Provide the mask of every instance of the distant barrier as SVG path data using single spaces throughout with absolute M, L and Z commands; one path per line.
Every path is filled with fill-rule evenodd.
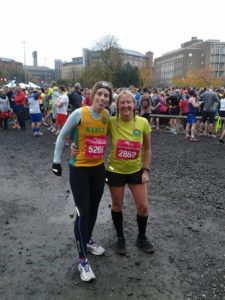
M 157 114 L 150 114 L 149 113 L 150 117 L 162 118 L 177 119 L 186 119 L 187 117 L 188 116 L 178 115 L 173 115 Z M 196 116 L 196 119 L 201 120 L 202 118 L 202 116 Z M 220 116 L 221 120 L 225 121 L 225 117 L 221 117 Z

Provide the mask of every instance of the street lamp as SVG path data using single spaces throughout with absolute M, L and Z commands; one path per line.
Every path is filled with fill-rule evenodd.
M 26 56 L 25 47 L 26 41 L 21 42 L 23 43 L 24 53 L 24 67 L 26 64 Z
M 23 43 L 24 55 L 24 69 L 25 81 L 25 83 L 27 78 L 26 73 L 26 54 L 25 47 L 26 41 L 21 42 Z

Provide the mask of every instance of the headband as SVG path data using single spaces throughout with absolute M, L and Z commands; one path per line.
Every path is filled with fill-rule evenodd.
M 106 82 L 102 81 L 104 82 L 99 82 L 96 86 L 96 90 L 102 88 L 103 88 L 107 89 L 110 93 L 112 96 L 112 88 L 110 84 Z

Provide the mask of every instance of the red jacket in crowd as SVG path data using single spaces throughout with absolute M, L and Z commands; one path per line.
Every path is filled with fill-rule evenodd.
M 25 93 L 22 91 L 17 91 L 15 97 L 14 95 L 14 100 L 16 105 L 25 105 L 25 101 L 26 97 Z

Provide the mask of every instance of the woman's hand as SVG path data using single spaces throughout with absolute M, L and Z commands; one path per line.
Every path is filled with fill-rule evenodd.
M 142 177 L 142 183 L 145 183 L 149 181 L 149 171 L 145 170 L 143 170 Z
M 78 150 L 74 142 L 73 142 L 70 147 L 70 150 L 71 156 L 75 156 L 76 157 L 78 153 Z

